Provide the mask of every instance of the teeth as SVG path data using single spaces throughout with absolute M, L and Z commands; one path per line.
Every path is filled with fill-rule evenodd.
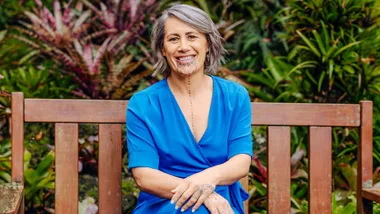
M 185 57 L 180 57 L 179 60 L 182 61 L 188 61 L 193 59 L 195 57 L 193 56 L 189 56 Z

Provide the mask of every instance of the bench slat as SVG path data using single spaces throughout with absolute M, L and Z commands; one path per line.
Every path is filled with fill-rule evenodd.
M 360 106 L 356 104 L 310 104 L 302 103 L 304 104 L 296 103 L 298 104 L 290 103 L 252 103 L 252 121 L 254 125 L 274 125 L 297 126 L 339 126 L 356 127 L 360 125 Z
M 11 129 L 12 133 L 18 133 L 11 135 L 12 141 L 12 171 L 11 176 L 13 181 L 21 182 L 23 185 L 24 181 L 24 136 L 24 98 L 23 93 L 19 92 L 12 92 L 12 110 L 11 125 Z M 23 204 L 22 207 L 23 210 Z
M 283 214 L 290 213 L 290 146 L 290 127 L 286 126 L 280 127 L 269 126 L 268 129 L 268 193 L 268 214 Z
M 55 152 L 56 156 L 55 167 L 56 172 L 55 185 L 55 214 L 66 214 L 68 213 L 73 214 L 78 214 L 78 124 L 69 124 L 55 123 Z
M 332 199 L 331 197 L 332 191 L 332 136 L 331 127 L 310 127 L 309 130 L 309 198 L 309 213 L 331 214 L 332 210 Z
M 266 103 L 252 103 L 252 125 L 277 125 L 300 126 L 307 126 L 311 125 L 318 126 L 337 126 L 358 127 L 360 124 L 360 105 L 356 104 L 320 104 Z M 25 122 L 64 122 L 87 123 L 119 123 L 124 124 L 126 120 L 125 114 L 128 101 L 102 100 L 46 99 L 25 99 Z M 82 111 L 86 108 L 86 114 Z
M 115 124 L 111 125 L 109 124 L 99 124 L 99 160 L 98 164 L 99 172 L 99 213 L 102 214 L 114 213 L 115 214 L 122 214 L 121 205 L 121 181 L 122 173 L 121 175 L 122 165 L 122 145 L 121 138 L 122 140 L 121 124 Z
M 362 189 L 367 181 L 372 184 L 373 157 L 372 153 L 373 133 L 372 124 L 373 126 L 373 103 L 370 101 L 360 101 L 361 109 L 361 118 L 360 137 L 360 141 L 358 144 L 358 159 L 357 172 L 358 176 L 357 185 L 357 195 L 362 196 Z M 357 213 L 372 213 L 373 209 L 372 202 L 367 201 L 360 198 L 357 202 Z

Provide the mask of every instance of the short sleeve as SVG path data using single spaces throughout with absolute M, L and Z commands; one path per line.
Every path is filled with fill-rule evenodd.
M 252 138 L 251 116 L 252 114 L 251 109 L 251 105 L 249 97 L 247 90 L 243 88 L 240 93 L 238 93 L 237 103 L 234 111 L 237 115 L 231 120 L 232 124 L 229 136 L 228 143 L 228 159 L 238 154 L 247 154 L 252 156 L 252 145 L 253 147 Z
M 141 167 L 147 167 L 155 169 L 158 169 L 159 163 L 159 156 L 150 131 L 146 123 L 143 119 L 142 114 L 144 106 L 148 106 L 145 100 L 140 97 L 133 96 L 129 102 L 126 114 L 126 122 L 127 132 L 126 136 L 127 140 L 128 156 L 128 167 L 130 172 L 132 168 Z

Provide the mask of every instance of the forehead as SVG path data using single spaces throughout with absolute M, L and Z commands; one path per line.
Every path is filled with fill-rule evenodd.
M 196 32 L 201 33 L 200 31 L 188 24 L 178 19 L 173 17 L 170 17 L 166 20 L 165 25 L 165 35 L 176 34 L 183 33 Z

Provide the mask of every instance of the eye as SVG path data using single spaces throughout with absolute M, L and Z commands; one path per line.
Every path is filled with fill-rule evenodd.
M 178 38 L 177 37 L 173 37 L 171 38 L 167 41 L 174 42 L 178 40 Z
M 192 41 L 196 39 L 197 37 L 193 35 L 189 35 L 188 37 L 190 41 L 191 40 Z

